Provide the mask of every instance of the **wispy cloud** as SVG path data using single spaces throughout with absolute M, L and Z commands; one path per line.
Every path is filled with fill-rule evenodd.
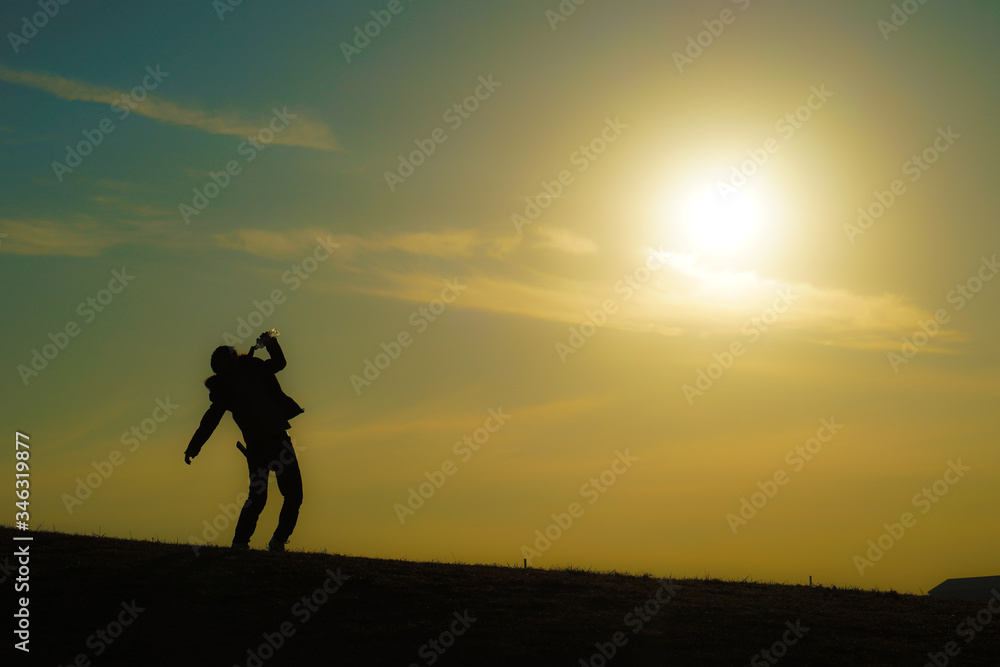
M 16 220 L 0 219 L 0 238 L 4 238 L 2 249 L 4 253 L 26 255 L 54 255 L 86 257 L 99 255 L 102 251 L 123 241 L 123 235 L 115 232 L 86 225 L 68 225 L 46 220 L 28 222 Z
M 744 337 L 746 327 L 774 329 L 810 343 L 865 350 L 889 350 L 898 348 L 901 336 L 910 334 L 932 314 L 894 293 L 860 294 L 843 289 L 776 280 L 751 273 L 715 272 L 699 265 L 697 260 L 650 250 L 645 252 L 666 260 L 661 270 L 645 272 L 645 254 L 624 263 L 621 275 L 568 275 L 543 256 L 533 264 L 524 264 L 531 257 L 512 248 L 502 257 L 490 256 L 487 236 L 472 243 L 439 244 L 423 239 L 421 244 L 400 243 L 396 238 L 359 241 L 368 252 L 361 257 L 349 252 L 342 256 L 342 267 L 355 277 L 338 279 L 335 290 L 416 302 L 434 299 L 444 277 L 459 276 L 470 286 L 455 306 L 576 325 L 586 320 L 586 315 L 611 300 L 616 304 L 615 312 L 606 319 L 608 328 L 673 336 L 685 334 L 723 338 Z M 443 255 L 442 248 L 451 248 L 447 263 L 401 262 L 387 253 L 400 247 Z M 942 328 L 927 352 L 950 352 L 966 337 L 961 331 Z M 592 255 L 592 248 L 568 234 L 569 246 Z M 372 251 L 385 251 L 381 258 Z
M 266 109 L 258 120 L 250 120 L 242 113 L 231 110 L 213 111 L 201 109 L 194 105 L 181 105 L 150 94 L 146 99 L 136 105 L 132 112 L 160 122 L 189 127 L 212 134 L 239 136 L 255 135 L 266 126 L 271 111 Z M 15 70 L 0 64 L 0 80 L 41 90 L 66 100 L 111 104 L 120 100 L 127 92 L 46 73 Z M 275 133 L 273 143 L 329 151 L 342 150 L 330 127 L 321 121 L 310 117 L 302 110 L 290 109 L 296 116 L 283 131 Z
M 500 237 L 476 230 L 446 230 L 439 232 L 425 232 L 388 235 L 375 235 L 368 237 L 352 237 L 347 240 L 347 244 L 358 249 L 376 253 L 392 251 L 406 253 L 418 256 L 443 259 L 470 259 L 483 256 L 500 257 L 511 251 L 516 244 L 516 240 L 505 237 Z
M 366 255 L 378 255 L 393 252 L 431 259 L 471 259 L 484 256 L 501 257 L 510 251 L 517 243 L 516 239 L 493 236 L 473 230 L 447 230 L 449 231 L 390 234 L 376 234 L 365 236 L 338 234 L 334 238 L 343 247 L 343 253 L 353 256 Z M 303 229 L 278 232 L 258 229 L 243 229 L 213 236 L 218 246 L 267 257 L 291 257 L 300 253 L 320 234 L 325 236 L 331 232 L 318 229 Z
M 491 233 L 487 230 L 465 229 L 448 229 L 437 231 L 388 234 L 373 234 L 365 236 L 341 234 L 335 238 L 343 246 L 343 253 L 352 256 L 398 253 L 416 258 L 448 260 L 469 260 L 486 258 L 501 259 L 510 256 L 520 245 L 535 250 L 550 250 L 570 255 L 594 255 L 599 249 L 594 241 L 566 229 L 540 225 L 526 236 L 527 241 L 505 233 Z M 300 253 L 319 234 L 328 234 L 319 229 L 276 231 L 257 229 L 243 229 L 213 236 L 217 246 L 272 258 L 288 258 Z
M 311 287 L 329 292 L 347 292 L 420 303 L 437 297 L 444 279 L 458 277 L 470 288 L 454 306 L 575 325 L 581 323 L 589 312 L 612 300 L 619 306 L 607 320 L 608 328 L 673 336 L 685 334 L 714 337 L 739 337 L 744 326 L 754 318 L 774 318 L 767 327 L 816 344 L 867 350 L 890 350 L 933 314 L 892 293 L 860 294 L 843 289 L 780 281 L 750 273 L 717 272 L 700 265 L 696 257 L 648 250 L 623 263 L 622 275 L 602 273 L 567 275 L 548 256 L 531 253 L 537 245 L 482 231 L 464 230 L 361 236 L 330 233 L 329 229 L 314 227 L 281 231 L 246 229 L 210 236 L 216 247 L 282 261 L 298 259 L 309 253 L 319 239 L 338 244 L 337 279 L 312 283 Z M 149 243 L 164 247 L 203 247 L 204 238 L 177 238 L 157 219 L 137 219 L 113 229 L 93 222 L 65 223 L 0 219 L 0 236 L 3 252 L 30 255 L 95 256 L 111 246 L 127 243 Z M 551 241 L 560 251 L 605 261 L 590 240 L 562 230 L 543 231 L 536 238 Z M 951 352 L 966 336 L 959 330 L 941 329 L 927 352 Z M 663 259 L 663 269 L 637 273 L 650 255 Z M 790 294 L 791 304 L 768 314 L 782 293 Z
M 317 228 L 310 228 L 278 232 L 259 229 L 244 229 L 224 234 L 214 234 L 212 237 L 217 246 L 225 249 L 236 250 L 271 259 L 291 259 L 300 258 L 317 244 L 317 238 L 326 239 L 330 238 L 330 232 Z M 339 243 L 339 239 L 333 241 Z
M 337 449 L 339 455 L 352 456 L 351 450 L 361 453 L 378 444 L 384 444 L 400 455 L 426 455 L 426 450 L 420 447 L 399 449 L 400 436 L 406 434 L 410 436 L 406 441 L 446 440 L 455 434 L 471 430 L 482 424 L 484 414 L 482 410 L 457 409 L 438 400 L 425 398 L 412 407 L 397 410 L 388 416 L 373 416 L 362 413 L 355 414 L 333 410 L 323 413 L 312 428 L 310 440 L 318 443 L 317 450 Z M 525 432 L 589 414 L 612 403 L 613 395 L 586 394 L 529 405 L 503 405 L 504 410 L 516 413 L 518 423 Z M 520 475 L 531 475 L 530 471 L 522 470 Z M 403 479 L 412 473 L 403 471 Z M 541 477 L 542 473 L 531 476 Z
M 17 220 L 0 218 L 0 252 L 11 255 L 44 256 L 95 257 L 113 247 L 123 245 L 155 245 L 161 249 L 188 250 L 203 247 L 203 241 L 187 231 L 178 232 L 172 221 L 147 216 L 124 220 L 116 223 L 100 223 L 95 220 L 86 218 L 76 221 L 62 221 L 46 219 Z
M 537 238 L 531 247 L 542 249 L 550 249 L 572 254 L 592 254 L 597 252 L 598 248 L 597 244 L 592 240 L 577 234 L 567 229 L 553 227 L 545 225 L 540 225 L 532 230 Z

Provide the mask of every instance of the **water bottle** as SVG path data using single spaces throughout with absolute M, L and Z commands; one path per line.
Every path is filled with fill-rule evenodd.
M 276 338 L 280 335 L 278 329 L 273 328 L 268 331 L 261 334 L 258 338 L 252 349 L 262 349 L 271 338 Z

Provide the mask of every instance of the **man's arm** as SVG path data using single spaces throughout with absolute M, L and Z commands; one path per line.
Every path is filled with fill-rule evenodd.
M 265 347 L 268 352 L 270 358 L 264 362 L 267 366 L 267 370 L 274 374 L 286 367 L 287 363 L 276 337 L 272 337 L 266 342 Z
M 190 460 L 198 455 L 202 447 L 214 431 L 225 413 L 225 409 L 213 403 L 207 410 L 202 419 L 185 452 L 185 463 L 190 465 Z

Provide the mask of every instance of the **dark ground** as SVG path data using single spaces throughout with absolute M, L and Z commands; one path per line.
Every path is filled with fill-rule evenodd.
M 669 603 L 655 602 L 655 594 L 666 600 L 671 594 L 657 578 L 621 574 L 384 560 L 311 553 L 230 552 L 227 548 L 205 548 L 197 558 L 191 546 L 43 532 L 32 534 L 30 567 L 31 661 L 15 650 L 16 664 L 53 665 L 217 666 L 338 665 L 672 665 L 925 665 L 933 651 L 943 666 L 945 644 L 955 641 L 962 653 L 947 665 L 1000 665 L 1000 614 L 969 642 L 955 630 L 963 620 L 985 608 L 985 603 L 954 601 L 891 592 L 707 580 L 679 580 Z M 779 660 L 758 655 L 784 636 L 796 641 Z M 11 558 L 14 530 L 0 526 L 0 560 Z M 613 659 L 604 661 L 597 644 L 610 653 L 615 633 L 621 633 Z M 6 596 L 14 597 L 12 574 L 3 583 Z M 785 624 L 799 622 L 799 640 Z M 281 647 L 270 652 L 265 634 Z M 634 613 L 648 601 L 647 613 Z M 442 654 L 428 643 L 440 642 Z M 124 611 L 135 600 L 135 612 Z M 465 625 L 455 619 L 467 613 Z

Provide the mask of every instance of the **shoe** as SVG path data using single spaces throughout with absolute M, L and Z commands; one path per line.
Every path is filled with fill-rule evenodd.
M 277 538 L 272 538 L 268 544 L 268 550 L 274 552 L 285 552 L 285 546 L 288 542 L 288 540 L 281 541 L 276 539 Z
M 240 543 L 234 542 L 231 547 L 231 551 L 250 551 L 249 543 Z

